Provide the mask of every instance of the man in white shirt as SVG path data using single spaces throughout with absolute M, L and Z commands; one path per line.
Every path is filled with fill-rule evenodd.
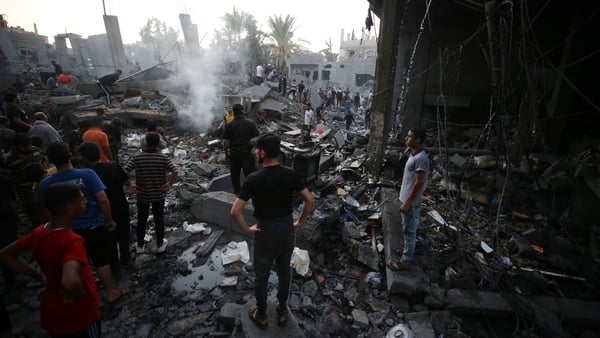
M 311 103 L 307 103 L 305 106 L 304 123 L 304 140 L 307 141 L 311 139 L 310 134 L 311 132 L 314 119 L 314 111 L 313 111 Z
M 261 85 L 263 83 L 264 79 L 264 69 L 262 65 L 260 64 L 256 66 L 256 80 L 255 84 L 257 85 Z

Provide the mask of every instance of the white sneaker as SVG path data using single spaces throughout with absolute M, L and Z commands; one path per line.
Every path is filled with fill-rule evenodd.
M 168 244 L 168 242 L 166 238 L 162 240 L 164 241 L 163 242 L 162 245 L 156 248 L 156 253 L 161 253 L 165 252 L 166 248 Z
M 143 254 L 148 253 L 148 251 L 145 245 L 141 247 L 140 247 L 136 245 L 136 254 Z

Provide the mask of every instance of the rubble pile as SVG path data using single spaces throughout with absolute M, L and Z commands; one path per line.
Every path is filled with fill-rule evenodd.
M 401 225 L 398 213 L 398 178 L 404 146 L 392 142 L 387 150 L 385 175 L 376 179 L 366 173 L 368 133 L 362 108 L 355 111 L 355 121 L 347 131 L 340 110 L 326 111 L 306 142 L 301 136 L 303 106 L 263 86 L 248 87 L 240 97 L 249 98 L 251 110 L 247 117 L 256 122 L 260 131 L 276 132 L 282 136 L 282 162 L 302 172 L 316 201 L 312 214 L 297 234 L 294 276 L 288 305 L 302 332 L 307 337 L 361 337 L 376 336 L 433 337 L 442 335 L 451 337 L 484 336 L 491 331 L 469 316 L 487 310 L 490 323 L 498 312 L 507 333 L 532 334 L 537 327 L 544 333 L 583 334 L 586 328 L 563 327 L 557 315 L 550 310 L 539 314 L 526 300 L 544 296 L 594 300 L 598 298 L 600 232 L 595 215 L 596 211 L 590 204 L 598 206 L 598 167 L 600 156 L 597 151 L 586 151 L 571 159 L 535 153 L 523 160 L 519 168 L 513 168 L 489 151 L 469 153 L 464 144 L 457 144 L 458 151 L 446 154 L 428 148 L 433 160 L 430 184 L 426 194 L 418 238 L 415 268 L 405 273 L 391 272 L 385 264 L 403 242 L 392 234 Z M 230 261 L 233 248 L 252 253 L 252 240 L 219 224 L 208 224 L 193 216 L 192 203 L 206 192 L 232 191 L 227 161 L 221 143 L 217 120 L 206 132 L 183 130 L 173 123 L 178 114 L 168 98 L 155 92 L 129 91 L 119 106 L 108 109 L 107 118 L 119 116 L 126 121 L 119 161 L 124 164 L 138 149 L 144 121 L 153 120 L 164 126 L 170 145 L 166 150 L 180 170 L 180 180 L 167 195 L 165 210 L 166 235 L 170 247 L 160 256 L 142 254 L 121 271 L 120 287 L 130 288 L 130 293 L 115 305 L 102 307 L 103 333 L 113 337 L 216 336 L 243 336 L 243 306 L 253 299 L 254 276 L 244 254 Z M 38 334 L 31 314 L 39 308 L 37 297 L 38 284 L 31 283 L 10 293 L 6 303 L 21 303 L 23 307 L 9 307 L 23 333 Z M 92 117 L 99 102 L 88 97 L 63 96 L 52 104 L 70 127 L 80 119 Z M 135 201 L 130 197 L 132 234 L 136 224 Z M 590 318 L 568 311 L 565 317 L 585 321 Z M 511 295 L 510 301 L 492 299 L 498 294 Z M 151 243 L 153 222 L 151 218 L 146 242 Z M 480 300 L 466 304 L 470 295 Z M 515 316 L 523 326 L 513 326 Z M 270 284 L 270 293 L 275 294 L 274 284 Z M 221 218 L 231 221 L 228 213 Z M 27 102 L 38 102 L 33 96 Z

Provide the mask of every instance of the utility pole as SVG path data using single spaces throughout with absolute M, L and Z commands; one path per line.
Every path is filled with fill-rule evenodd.
M 380 34 L 377 53 L 375 77 L 375 85 L 373 93 L 373 102 L 371 116 L 371 133 L 368 146 L 369 159 L 367 163 L 367 170 L 369 174 L 375 177 L 379 177 L 382 171 L 384 154 L 387 144 L 387 135 L 390 129 L 389 114 L 395 113 L 395 102 L 392 101 L 396 69 L 396 61 L 398 52 L 400 9 L 405 1 L 393 0 L 383 0 L 382 8 L 380 18 Z

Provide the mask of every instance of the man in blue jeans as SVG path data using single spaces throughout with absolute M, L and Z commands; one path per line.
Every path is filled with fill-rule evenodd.
M 278 160 L 281 138 L 273 133 L 265 133 L 256 138 L 253 143 L 256 147 L 255 154 L 263 168 L 247 177 L 238 196 L 234 202 L 231 211 L 231 216 L 244 232 L 250 235 L 254 235 L 255 240 L 254 251 L 255 289 L 256 305 L 251 307 L 249 314 L 251 320 L 261 328 L 267 328 L 268 320 L 266 316 L 267 302 L 268 281 L 270 270 L 275 261 L 278 278 L 278 292 L 277 296 L 279 303 L 276 310 L 278 326 L 284 326 L 287 321 L 287 302 L 291 278 L 290 267 L 290 260 L 294 246 L 294 233 L 301 225 L 312 209 L 313 201 L 311 194 L 304 184 L 300 174 L 293 169 L 281 165 Z M 254 207 L 254 215 L 258 223 L 250 226 L 246 222 L 242 212 L 245 205 L 250 198 Z M 299 217 L 293 221 L 294 197 L 297 192 L 303 201 Z
M 402 217 L 404 240 L 404 245 L 401 260 L 390 262 L 388 266 L 393 270 L 406 270 L 413 259 L 415 251 L 416 239 L 416 234 L 420 221 L 421 200 L 428 183 L 429 159 L 423 147 L 426 137 L 426 130 L 418 128 L 414 128 L 409 130 L 404 142 L 410 151 L 409 157 L 404 170 L 401 189 L 399 197 Z

